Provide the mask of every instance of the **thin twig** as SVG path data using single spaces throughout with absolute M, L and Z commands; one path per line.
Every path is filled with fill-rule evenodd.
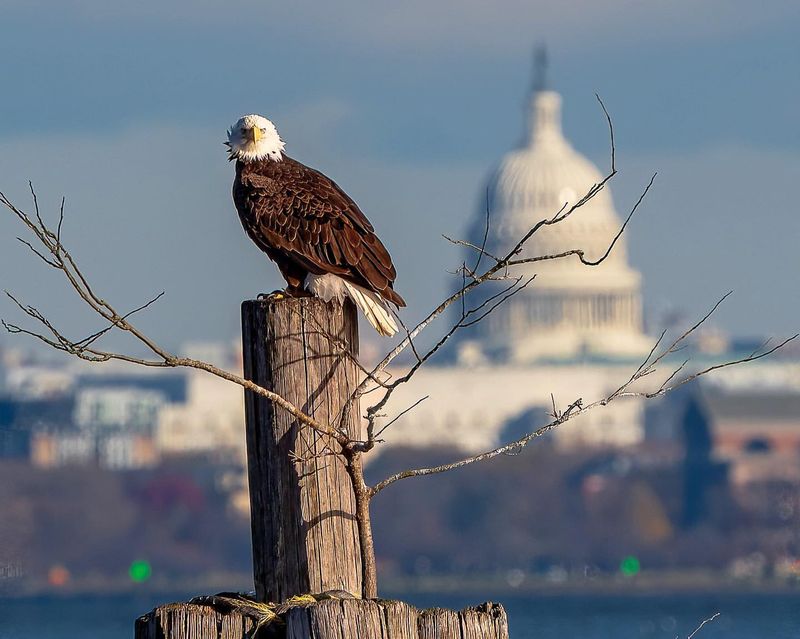
M 414 402 L 413 404 L 402 411 L 382 427 L 375 435 L 376 438 L 380 437 L 388 428 L 405 415 L 414 409 L 419 405 L 431 396 L 427 395 Z
M 685 365 L 684 361 L 657 390 L 649 392 L 630 390 L 633 384 L 653 372 L 653 367 L 667 355 L 674 352 L 700 327 L 708 320 L 730 293 L 728 293 L 713 306 L 711 310 L 653 358 L 654 354 L 664 335 L 663 333 L 643 362 L 623 385 L 605 397 L 584 405 L 582 398 L 575 399 L 563 412 L 558 413 L 552 394 L 553 418 L 550 422 L 519 438 L 490 450 L 452 462 L 435 466 L 401 471 L 392 475 L 377 483 L 369 489 L 372 496 L 398 481 L 404 479 L 442 473 L 479 462 L 488 460 L 501 455 L 518 452 L 532 441 L 560 426 L 575 417 L 623 398 L 652 398 L 661 396 L 713 371 L 728 367 L 758 360 L 772 354 L 798 338 L 800 334 L 796 334 L 782 341 L 768 350 L 738 359 L 710 366 L 689 375 L 670 385 L 668 382 L 676 377 Z
M 722 614 L 718 612 L 710 617 L 702 621 L 698 627 L 686 638 L 689 639 L 693 639 L 698 632 L 707 624 L 714 621 Z
M 29 182 L 35 213 L 35 220 L 16 206 L 0 191 L 0 202 L 16 216 L 32 233 L 50 256 L 46 261 L 64 275 L 72 288 L 89 307 L 107 322 L 109 326 L 78 341 L 68 338 L 36 308 L 24 304 L 10 293 L 6 293 L 24 313 L 45 327 L 52 337 L 3 321 L 2 325 L 11 333 L 28 335 L 56 349 L 90 362 L 101 362 L 116 360 L 145 366 L 170 368 L 183 367 L 198 369 L 239 385 L 271 401 L 294 416 L 299 421 L 324 434 L 332 436 L 340 445 L 345 446 L 351 443 L 349 437 L 326 424 L 321 423 L 281 396 L 240 376 L 202 361 L 176 356 L 159 345 L 129 321 L 131 316 L 155 303 L 163 294 L 158 295 L 127 314 L 120 314 L 109 302 L 98 296 L 75 260 L 60 240 L 64 216 L 62 200 L 57 231 L 52 231 L 43 220 L 33 185 Z M 97 349 L 91 346 L 99 337 L 105 334 L 112 328 L 127 332 L 147 347 L 157 357 L 153 359 L 134 357 L 129 355 Z M 21 241 L 40 254 L 29 242 Z
M 610 142 L 611 166 L 609 173 L 599 182 L 591 186 L 578 201 L 570 206 L 566 202 L 552 217 L 541 220 L 532 226 L 517 242 L 506 255 L 501 258 L 494 257 L 495 264 L 479 275 L 474 273 L 471 280 L 458 291 L 446 299 L 435 308 L 393 349 L 373 368 L 372 374 L 377 376 L 384 370 L 407 348 L 415 337 L 438 317 L 453 303 L 460 300 L 469 292 L 485 282 L 492 280 L 496 274 L 508 268 L 510 262 L 518 256 L 532 236 L 544 227 L 558 224 L 564 221 L 594 198 L 617 173 L 615 156 L 615 139 L 613 123 L 601 99 L 597 96 L 608 125 Z M 363 395 L 369 385 L 369 379 L 364 379 L 353 393 L 354 399 Z M 485 249 L 478 252 L 486 255 Z

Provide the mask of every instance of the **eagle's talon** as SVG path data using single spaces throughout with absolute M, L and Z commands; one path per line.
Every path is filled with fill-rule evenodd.
M 277 301 L 289 297 L 289 295 L 286 291 L 280 290 L 276 290 L 269 293 L 259 293 L 257 297 L 258 300 L 273 301 Z

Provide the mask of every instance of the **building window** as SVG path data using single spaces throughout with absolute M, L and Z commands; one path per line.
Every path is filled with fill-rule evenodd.
M 772 445 L 768 438 L 762 437 L 756 437 L 747 441 L 742 449 L 747 453 L 758 454 L 768 453 L 772 451 Z

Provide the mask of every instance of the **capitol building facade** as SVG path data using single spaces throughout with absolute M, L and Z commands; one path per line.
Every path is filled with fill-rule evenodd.
M 550 422 L 553 405 L 560 411 L 580 397 L 584 403 L 604 397 L 626 381 L 654 344 L 643 332 L 641 275 L 629 265 L 624 234 L 599 266 L 585 266 L 576 255 L 514 266 L 508 275 L 525 280 L 535 276 L 531 284 L 497 307 L 486 319 L 462 334 L 456 346 L 457 357 L 450 363 L 421 369 L 409 385 L 398 387 L 390 406 L 396 414 L 426 394 L 430 397 L 386 432 L 388 443 L 419 446 L 450 445 L 472 452 L 492 447 Z M 567 210 L 604 179 L 603 173 L 569 144 L 561 129 L 561 95 L 539 84 L 531 93 L 523 144 L 506 154 L 488 180 L 488 216 L 483 206 L 474 218 L 469 240 L 493 256 L 505 256 L 536 223 Z M 562 222 L 542 227 L 526 243 L 518 258 L 552 255 L 582 249 L 587 261 L 596 261 L 605 256 L 622 225 L 607 186 Z M 625 400 L 584 414 L 553 432 L 556 445 L 567 448 L 587 445 L 630 446 L 644 439 L 644 414 L 641 400 Z M 472 305 L 501 291 L 510 281 L 481 284 L 482 293 L 471 300 Z M 474 263 L 478 253 L 469 247 L 464 260 Z

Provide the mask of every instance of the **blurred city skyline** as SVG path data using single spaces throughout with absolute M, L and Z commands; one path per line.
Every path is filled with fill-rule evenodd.
M 588 5 L 509 2 L 504 6 L 469 3 L 446 2 L 385 7 L 350 1 L 335 8 L 305 4 L 177 2 L 118 7 L 90 0 L 60 3 L 1 1 L 0 66 L 8 96 L 0 105 L 0 190 L 28 207 L 27 179 L 37 186 L 45 214 L 54 219 L 61 194 L 67 197 L 65 239 L 101 292 L 125 310 L 164 289 L 168 295 L 139 321 L 145 329 L 173 348 L 182 340 L 228 339 L 238 334 L 238 302 L 282 285 L 276 269 L 244 238 L 230 198 L 231 171 L 222 146 L 226 128 L 242 113 L 256 111 L 274 119 L 291 155 L 335 178 L 369 215 L 399 266 L 398 288 L 410 303 L 407 319 L 418 318 L 443 296 L 460 254 L 440 234 L 463 235 L 482 198 L 483 183 L 496 161 L 522 137 L 533 44 L 544 41 L 549 47 L 551 87 L 563 94 L 565 135 L 604 170 L 609 165 L 607 131 L 593 94 L 601 94 L 614 118 L 620 174 L 611 185 L 618 211 L 626 212 L 652 172 L 659 171 L 656 187 L 628 232 L 632 265 L 643 272 L 645 307 L 653 314 L 672 307 L 698 314 L 730 288 L 736 293 L 716 319 L 717 325 L 737 335 L 793 333 L 800 305 L 796 282 L 800 229 L 793 189 L 800 167 L 800 133 L 795 120 L 800 95 L 800 8 L 794 2 L 674 4 L 656 9 L 620 0 Z M 22 231 L 5 212 L 0 218 L 0 284 L 45 311 L 71 333 L 95 328 L 58 279 L 13 240 Z M 1 302 L 0 317 L 17 318 L 11 304 Z M 0 345 L 23 345 L 3 336 Z

